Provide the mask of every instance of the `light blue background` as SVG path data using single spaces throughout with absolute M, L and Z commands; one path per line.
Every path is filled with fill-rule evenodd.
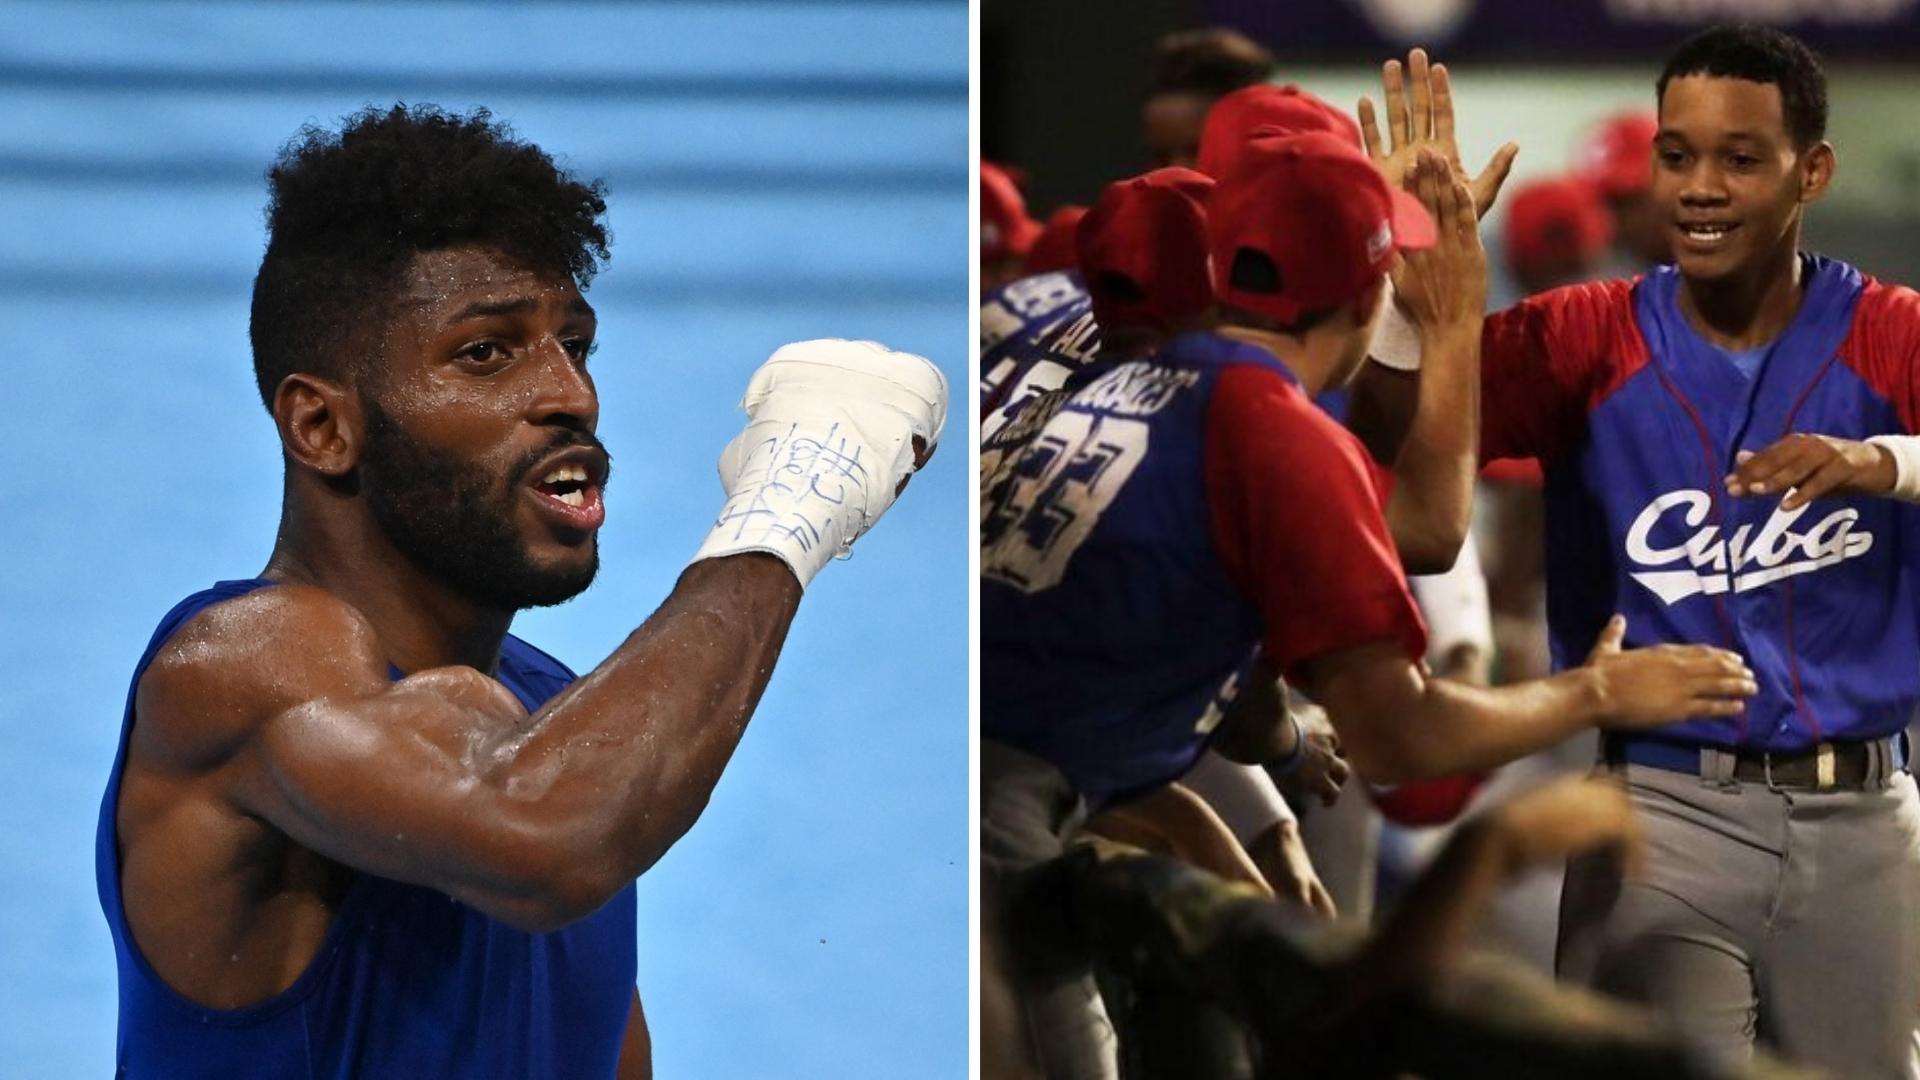
M 0 309 L 7 404 L 0 425 L 0 763 L 0 1075 L 42 1077 L 108 1076 L 113 1058 L 115 971 L 92 880 L 93 833 L 131 668 L 159 616 L 178 598 L 217 578 L 251 576 L 265 561 L 278 515 L 279 465 L 273 431 L 253 389 L 246 334 L 249 283 L 263 245 L 264 167 L 303 122 L 329 124 L 366 103 L 483 104 L 582 174 L 608 178 L 615 259 L 589 293 L 601 316 L 602 436 L 619 459 L 598 585 L 570 606 L 524 615 L 514 629 L 582 670 L 600 660 L 660 601 L 719 504 L 713 458 L 741 421 L 733 407 L 749 373 L 779 343 L 814 336 L 872 337 L 934 358 L 958 393 L 947 447 L 848 564 L 829 567 L 810 591 L 769 692 L 702 821 L 640 884 L 640 980 L 662 1077 L 954 1077 L 966 1062 L 966 403 L 968 396 L 966 9 L 964 2 L 322 3 L 11 2 L 0 5 Z

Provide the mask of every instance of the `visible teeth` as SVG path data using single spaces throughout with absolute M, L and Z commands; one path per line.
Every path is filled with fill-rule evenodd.
M 579 464 L 557 466 L 546 475 L 540 482 L 544 484 L 550 484 L 567 481 L 584 482 L 588 479 L 588 475 L 584 467 Z
M 554 496 L 560 501 L 570 506 L 578 507 L 584 505 L 585 497 L 583 492 L 577 490 Z

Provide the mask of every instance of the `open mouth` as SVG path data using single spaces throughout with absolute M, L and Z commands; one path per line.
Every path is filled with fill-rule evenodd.
M 1693 247 L 1714 247 L 1723 242 L 1731 232 L 1737 229 L 1737 225 L 1725 223 L 1679 223 L 1678 228 L 1680 233 Z
M 554 524 L 571 531 L 591 531 L 603 524 L 605 514 L 600 485 L 597 481 L 596 469 L 576 455 L 569 455 L 570 460 L 563 460 L 547 467 L 530 483 L 529 488 L 542 514 Z
M 563 464 L 552 469 L 534 485 L 536 491 L 565 505 L 578 508 L 584 505 L 589 487 L 587 471 L 584 466 L 576 464 Z

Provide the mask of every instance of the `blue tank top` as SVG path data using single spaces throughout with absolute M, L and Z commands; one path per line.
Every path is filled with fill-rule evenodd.
M 317 954 L 292 986 L 264 1002 L 234 1010 L 198 1006 L 169 988 L 142 956 L 126 924 L 121 899 L 115 821 L 134 705 L 133 688 L 169 636 L 201 610 L 273 583 L 260 579 L 222 582 L 177 604 L 162 620 L 133 674 L 116 760 L 103 799 L 96 843 L 96 884 L 115 947 L 119 986 L 118 1073 L 120 1077 L 266 1078 L 431 1077 L 613 1077 L 631 1005 L 636 971 L 636 903 L 631 883 L 595 914 L 559 931 L 537 935 L 512 928 L 433 889 L 361 874 L 350 887 Z M 503 644 L 496 677 L 532 712 L 575 679 L 563 664 L 510 635 Z

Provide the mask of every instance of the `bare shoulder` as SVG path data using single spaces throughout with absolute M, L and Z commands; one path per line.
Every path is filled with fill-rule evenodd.
M 386 663 L 373 627 L 354 608 L 327 591 L 309 585 L 287 584 L 257 590 L 209 607 L 184 624 L 158 652 L 139 682 L 135 697 L 136 719 L 128 751 L 145 766 L 199 772 L 221 763 L 273 715 L 314 698 L 372 693 L 387 683 Z

